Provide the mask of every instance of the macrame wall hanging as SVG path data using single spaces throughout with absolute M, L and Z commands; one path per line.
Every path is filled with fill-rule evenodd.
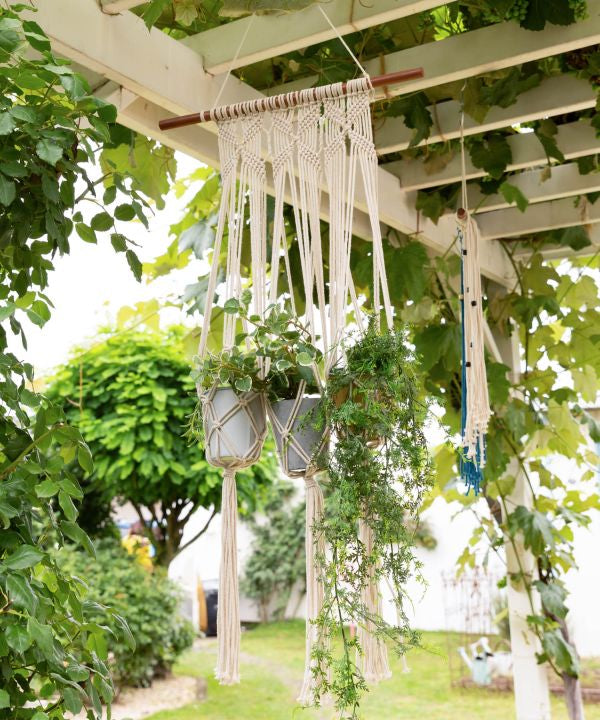
M 364 76 L 360 79 L 224 107 L 160 122 L 163 130 L 211 120 L 217 124 L 222 178 L 222 194 L 199 349 L 200 360 L 205 356 L 224 236 L 227 240 L 225 297 L 240 300 L 244 284 L 253 284 L 252 313 L 262 318 L 267 307 L 282 295 L 278 284 L 280 264 L 283 260 L 290 302 L 295 313 L 283 203 L 291 205 L 303 284 L 304 320 L 314 344 L 319 343 L 325 360 L 323 378 L 340 358 L 343 337 L 351 311 L 354 322 L 363 330 L 366 323 L 352 280 L 350 262 L 355 194 L 362 187 L 371 227 L 373 267 L 372 303 L 377 323 L 382 312 L 390 329 L 394 320 L 386 277 L 377 196 L 377 157 L 373 141 L 370 109 L 374 87 L 391 85 L 422 76 L 421 68 L 370 79 L 353 55 Z M 208 460 L 224 469 L 222 512 L 222 547 L 218 612 L 218 657 L 216 676 L 224 684 L 238 683 L 240 634 L 237 575 L 235 470 L 257 460 L 266 432 L 265 413 L 269 418 L 276 438 L 282 469 L 289 477 L 304 477 L 306 492 L 306 544 L 307 608 L 305 673 L 299 701 L 306 706 L 315 699 L 314 650 L 326 641 L 318 636 L 315 621 L 322 608 L 324 588 L 319 576 L 318 557 L 326 551 L 319 533 L 315 532 L 324 511 L 323 495 L 318 482 L 316 457 L 327 437 L 297 439 L 298 423 L 309 411 L 302 383 L 296 398 L 274 406 L 253 393 L 236 393 L 230 388 L 214 388 L 201 394 Z M 390 677 L 386 647 L 368 620 L 358 627 L 363 676 L 371 682 Z M 362 596 L 366 618 L 381 614 L 381 595 L 374 573 Z M 328 277 L 324 273 L 320 217 L 323 191 L 327 193 L 329 208 Z M 274 205 L 272 232 L 268 237 L 266 193 L 267 163 L 272 166 Z M 225 318 L 222 346 L 226 349 L 234 347 L 238 317 L 228 314 Z M 251 278 L 242 278 L 241 262 L 244 237 L 249 239 L 251 255 Z M 359 522 L 360 539 L 368 553 L 373 541 L 373 530 L 366 521 Z M 245 431 L 240 430 L 244 417 L 250 420 Z M 268 243 L 272 248 L 267 266 Z
M 461 198 L 462 206 L 457 213 L 457 229 L 461 260 L 461 280 L 460 299 L 462 334 L 461 428 L 463 449 L 461 454 L 460 471 L 469 491 L 473 489 L 475 494 L 479 494 L 486 458 L 485 437 L 491 415 L 488 392 L 485 362 L 483 300 L 478 249 L 481 241 L 478 225 L 468 210 L 468 201 L 464 139 L 464 110 L 461 109 L 460 125 L 461 133 Z

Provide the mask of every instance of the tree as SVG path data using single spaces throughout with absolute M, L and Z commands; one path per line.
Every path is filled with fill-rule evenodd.
M 62 403 L 66 417 L 84 434 L 95 459 L 95 466 L 91 481 L 96 492 L 100 491 L 106 501 L 130 502 L 134 507 L 156 552 L 155 561 L 167 567 L 176 555 L 205 533 L 220 507 L 221 471 L 206 462 L 202 447 L 185 437 L 186 429 L 196 405 L 196 394 L 190 371 L 190 363 L 184 353 L 182 343 L 183 329 L 173 329 L 166 333 L 126 331 L 110 336 L 87 350 L 76 354 L 69 363 L 59 370 L 48 391 L 49 396 Z M 273 477 L 274 461 L 267 456 L 264 462 L 238 473 L 238 485 L 241 508 L 244 512 L 253 509 Z M 182 543 L 183 534 L 187 521 L 200 507 L 212 510 L 208 520 L 192 538 Z
M 0 716 L 1 720 L 62 720 L 67 712 L 77 714 L 86 700 L 89 719 L 102 716 L 101 702 L 110 703 L 114 691 L 107 667 L 107 641 L 103 624 L 95 622 L 80 585 L 56 563 L 54 549 L 73 542 L 94 553 L 89 538 L 77 524 L 77 504 L 82 495 L 74 469 L 81 475 L 92 471 L 91 451 L 79 431 L 70 425 L 60 407 L 32 389 L 34 368 L 7 348 L 27 341 L 21 321 L 24 316 L 41 328 L 50 317 L 52 304 L 46 293 L 55 255 L 69 253 L 73 235 L 93 244 L 107 232 L 116 251 L 123 252 L 133 271 L 140 277 L 141 265 L 120 224 L 135 217 L 146 223 L 147 202 L 132 183 L 113 167 L 104 175 L 93 176 L 100 147 L 113 145 L 113 136 L 126 137 L 115 125 L 116 108 L 93 96 L 86 80 L 52 54 L 47 36 L 34 21 L 22 22 L 16 11 L 0 8 L 0 525 L 0 656 L 2 660 L 2 681 L 0 689 Z M 131 639 L 124 621 L 106 609 L 122 636 Z M 84 220 L 81 205 L 98 209 L 90 221 Z M 97 196 L 105 183 L 109 185 L 101 198 Z

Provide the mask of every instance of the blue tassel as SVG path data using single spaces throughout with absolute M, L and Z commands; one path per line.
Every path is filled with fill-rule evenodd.
M 461 318 L 462 360 L 461 399 L 461 437 L 464 437 L 466 422 L 467 396 L 466 363 L 465 315 L 464 298 L 464 270 L 465 254 L 463 244 L 463 235 L 459 226 L 458 233 L 461 252 L 461 294 L 460 298 Z M 466 492 L 468 496 L 472 488 L 477 497 L 483 482 L 483 473 L 481 465 L 481 453 L 479 443 L 475 459 L 467 458 L 467 447 L 462 449 L 460 460 L 460 475 L 466 485 Z M 485 452 L 485 436 L 482 444 Z

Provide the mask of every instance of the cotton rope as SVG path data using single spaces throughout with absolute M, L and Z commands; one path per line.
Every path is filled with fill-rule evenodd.
M 479 257 L 480 233 L 476 221 L 469 213 L 466 176 L 466 166 L 464 140 L 464 109 L 461 109 L 460 127 L 461 135 L 461 173 L 462 207 L 465 213 L 457 217 L 457 227 L 461 256 L 461 305 L 463 357 L 462 362 L 462 442 L 464 455 L 461 459 L 461 474 L 466 481 L 468 490 L 472 489 L 478 494 L 486 460 L 485 437 L 491 415 L 485 363 L 483 302 Z
M 355 57 L 364 78 L 295 93 L 296 107 L 290 108 L 277 96 L 262 103 L 251 101 L 228 107 L 214 107 L 210 115 L 217 123 L 222 176 L 222 194 L 199 348 L 200 359 L 206 352 L 213 304 L 219 275 L 219 262 L 224 234 L 227 228 L 226 298 L 240 298 L 244 284 L 241 275 L 242 242 L 247 216 L 249 226 L 254 313 L 262 317 L 269 303 L 274 304 L 279 298 L 279 266 L 282 256 L 293 312 L 295 305 L 284 217 L 286 192 L 292 207 L 300 261 L 305 308 L 304 317 L 314 344 L 319 338 L 324 353 L 326 374 L 339 359 L 349 304 L 353 309 L 355 322 L 364 330 L 365 322 L 350 272 L 350 258 L 357 177 L 360 173 L 372 231 L 373 283 L 372 305 L 378 322 L 382 307 L 389 328 L 393 321 L 385 270 L 377 195 L 377 158 L 373 142 L 370 109 L 373 86 Z M 215 388 L 202 395 L 208 449 L 214 437 L 217 453 L 207 452 L 208 461 L 226 467 L 223 488 L 223 525 L 219 612 L 219 656 L 216 675 L 222 683 L 239 681 L 239 614 L 237 584 L 235 525 L 235 470 L 257 460 L 264 437 L 264 428 L 251 411 L 251 397 L 240 396 L 238 405 L 224 418 L 219 418 L 214 407 Z M 281 461 L 285 474 L 298 474 L 286 464 L 290 447 L 306 462 L 302 474 L 306 484 L 307 603 L 306 664 L 300 700 L 304 705 L 314 700 L 313 654 L 320 640 L 314 622 L 322 609 L 323 593 L 316 559 L 322 551 L 322 538 L 313 536 L 323 514 L 323 495 L 316 479 L 315 453 L 310 457 L 294 435 L 305 387 L 302 383 L 289 416 L 282 423 L 269 408 L 269 420 L 281 437 Z M 373 679 L 387 676 L 385 649 L 367 624 L 364 636 L 366 674 Z M 231 452 L 237 446 L 224 427 L 236 412 L 247 413 L 255 441 L 242 458 Z M 270 281 L 267 277 L 267 233 L 265 156 L 270 156 L 273 169 L 275 203 L 270 264 Z M 323 183 L 329 195 L 330 222 L 329 277 L 325 279 L 320 220 Z M 223 347 L 233 348 L 239 319 L 234 315 L 224 315 Z M 370 612 L 380 612 L 379 591 L 374 577 L 373 586 L 363 599 Z M 265 125 L 265 103 L 271 119 L 270 129 Z M 267 139 L 267 148 L 262 145 L 263 134 Z M 314 378 L 321 383 L 317 367 Z M 226 450 L 227 462 L 219 455 Z

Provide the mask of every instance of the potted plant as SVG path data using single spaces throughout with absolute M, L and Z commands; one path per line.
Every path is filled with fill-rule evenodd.
M 416 373 L 416 364 L 405 329 L 381 333 L 373 325 L 345 349 L 343 361 L 330 373 L 322 407 L 323 420 L 337 439 L 327 454 L 328 486 L 325 511 L 319 528 L 329 548 L 320 558 L 320 575 L 325 585 L 324 604 L 316 623 L 318 632 L 324 637 L 342 634 L 341 657 L 335 659 L 333 651 L 317 653 L 316 676 L 322 679 L 317 695 L 329 690 L 337 696 L 339 702 L 356 710 L 365 680 L 385 677 L 387 670 L 386 639 L 401 653 L 418 642 L 417 635 L 409 629 L 402 607 L 402 588 L 418 566 L 412 552 L 415 522 L 422 499 L 430 484 L 430 463 L 423 428 L 428 409 Z M 394 627 L 382 619 L 378 583 L 385 578 L 395 591 L 398 620 Z M 357 637 L 351 640 L 339 618 L 354 618 L 360 627 Z M 355 652 L 362 656 L 361 667 L 356 664 Z M 331 681 L 326 680 L 330 668 L 334 673 Z
M 211 464 L 227 468 L 249 466 L 259 460 L 266 433 L 266 409 L 265 405 L 263 371 L 255 348 L 250 344 L 240 347 L 242 338 L 238 337 L 236 345 L 217 354 L 208 353 L 203 359 L 197 359 L 197 368 L 194 374 L 202 413 L 206 457 Z M 237 312 L 238 300 L 226 302 L 225 312 Z M 245 303 L 250 301 L 244 292 Z
M 312 342 L 308 330 L 289 309 L 274 305 L 268 307 L 263 320 L 249 314 L 246 306 L 242 305 L 239 310 L 250 330 L 243 339 L 251 342 L 265 369 L 263 385 L 267 403 L 267 409 L 276 443 L 279 459 L 286 474 L 290 476 L 301 476 L 316 468 L 318 456 L 324 445 L 326 433 L 324 424 L 320 423 L 321 390 L 318 378 L 318 366 L 322 359 L 322 354 Z

